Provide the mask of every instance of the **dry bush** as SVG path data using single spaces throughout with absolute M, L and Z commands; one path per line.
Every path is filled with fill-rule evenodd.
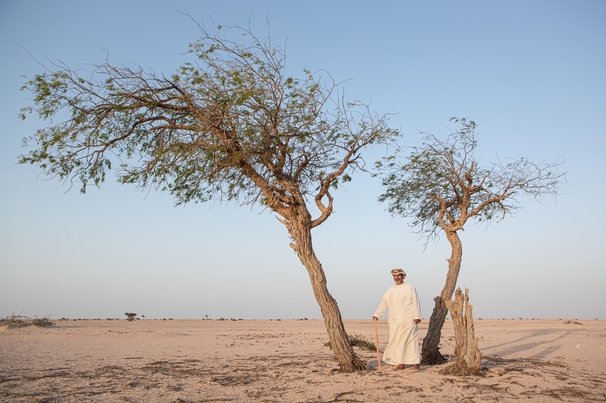
M 42 327 L 46 328 L 54 325 L 54 322 L 50 321 L 48 317 L 39 318 L 36 316 L 32 318 L 26 316 L 13 314 L 11 315 L 0 319 L 0 326 L 6 326 L 10 329 L 15 328 L 21 328 L 31 326 Z

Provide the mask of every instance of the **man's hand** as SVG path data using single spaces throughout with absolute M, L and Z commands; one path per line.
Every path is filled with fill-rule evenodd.
M 422 321 L 419 319 L 415 319 L 414 322 L 416 324 L 418 324 Z

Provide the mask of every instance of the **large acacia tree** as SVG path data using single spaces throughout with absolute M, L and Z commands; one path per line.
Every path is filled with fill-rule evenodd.
M 272 45 L 270 38 L 261 40 L 248 29 L 237 27 L 209 30 L 200 25 L 200 37 L 189 48 L 190 59 L 170 76 L 160 75 L 135 65 L 113 65 L 106 61 L 85 73 L 59 64 L 28 81 L 23 88 L 33 93 L 34 106 L 24 108 L 22 118 L 33 111 L 50 123 L 25 141 L 32 149 L 20 157 L 20 162 L 35 164 L 47 174 L 69 182 L 80 181 L 82 193 L 90 185 L 101 185 L 109 170 L 115 170 L 119 182 L 170 192 L 179 204 L 214 200 L 233 201 L 246 205 L 260 205 L 272 211 L 286 228 L 291 239 L 290 245 L 308 272 L 315 297 L 320 307 L 331 343 L 342 371 L 352 371 L 364 368 L 365 363 L 356 356 L 348 340 L 337 303 L 328 290 L 324 270 L 314 251 L 311 231 L 329 218 L 333 211 L 333 191 L 355 171 L 365 169 L 361 152 L 369 146 L 392 141 L 398 133 L 387 126 L 385 117 L 371 112 L 366 104 L 345 102 L 339 92 L 340 85 L 329 78 L 304 70 L 301 79 L 286 75 L 286 55 L 283 47 Z
M 422 364 L 436 364 L 444 361 L 439 351 L 441 332 L 448 311 L 444 301 L 452 298 L 461 266 L 463 249 L 458 233 L 469 223 L 499 221 L 519 208 L 520 197 L 526 195 L 536 199 L 548 195 L 556 196 L 565 176 L 556 169 L 562 162 L 548 163 L 544 162 L 538 163 L 523 157 L 512 159 L 505 163 L 499 161 L 486 168 L 481 167 L 474 153 L 477 146 L 476 123 L 470 120 L 454 118 L 450 120 L 461 124 L 460 129 L 453 131 L 443 140 L 430 133 L 424 133 L 422 146 L 413 147 L 405 162 L 401 162 L 395 155 L 378 164 L 384 174 L 383 181 L 385 192 L 379 197 L 379 201 L 388 203 L 388 210 L 391 214 L 411 218 L 410 225 L 428 241 L 445 235 L 451 247 L 451 252 L 445 284 L 439 296 L 434 299 L 435 305 L 431 316 L 427 334 L 423 341 L 422 352 Z

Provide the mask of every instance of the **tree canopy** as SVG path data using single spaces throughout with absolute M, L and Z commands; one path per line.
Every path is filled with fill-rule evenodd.
M 178 203 L 203 202 L 211 199 L 236 200 L 244 204 L 259 203 L 280 214 L 284 206 L 301 202 L 300 197 L 312 197 L 321 212 L 317 225 L 330 214 L 332 207 L 331 189 L 352 178 L 347 173 L 364 166 L 360 152 L 365 146 L 387 141 L 398 134 L 387 126 L 385 116 L 379 117 L 360 102 L 346 102 L 338 93 L 339 85 L 328 76 L 304 70 L 302 79 L 285 75 L 286 57 L 283 47 L 273 46 L 270 40 L 262 41 L 248 29 L 219 27 L 212 33 L 201 26 L 201 37 L 188 48 L 195 60 L 186 62 L 169 77 L 132 65 L 113 66 L 108 62 L 95 66 L 85 74 L 61 64 L 55 65 L 57 70 L 34 76 L 23 88 L 33 93 L 35 107 L 22 108 L 22 118 L 35 110 L 40 118 L 52 121 L 61 111 L 70 113 L 67 119 L 40 130 L 25 143 L 37 143 L 37 148 L 20 157 L 20 163 L 38 164 L 47 174 L 66 180 L 80 180 L 83 193 L 89 184 L 100 185 L 106 178 L 106 171 L 115 168 L 120 182 L 154 187 L 171 193 Z M 238 34 L 238 42 L 230 38 Z
M 491 163 L 488 167 L 482 167 L 474 152 L 478 143 L 475 121 L 464 119 L 451 118 L 453 122 L 460 123 L 460 129 L 452 132 L 443 140 L 430 133 L 422 133 L 423 145 L 414 147 L 403 164 L 394 155 L 377 164 L 384 170 L 383 184 L 386 190 L 379 198 L 379 202 L 387 202 L 390 214 L 410 218 L 410 226 L 428 239 L 439 236 L 442 231 L 460 231 L 468 219 L 484 222 L 499 221 L 509 214 L 514 214 L 520 207 L 520 197 L 527 196 L 538 199 L 548 195 L 556 196 L 565 176 L 556 169 L 564 162 L 537 162 L 525 157 Z

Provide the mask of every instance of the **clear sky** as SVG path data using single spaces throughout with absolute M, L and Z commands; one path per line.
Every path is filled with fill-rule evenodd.
M 188 44 L 196 39 L 197 27 L 178 11 L 186 11 L 208 25 L 248 25 L 263 36 L 270 21 L 273 41 L 287 45 L 288 72 L 298 76 L 303 68 L 327 70 L 337 81 L 344 80 L 346 97 L 370 102 L 378 114 L 393 113 L 390 124 L 403 132 L 402 145 L 417 143 L 420 130 L 444 136 L 455 126 L 448 122 L 449 117 L 467 117 L 479 123 L 479 156 L 486 165 L 498 157 L 526 156 L 540 162 L 564 158 L 568 182 L 557 199 L 520 200 L 523 207 L 517 214 L 489 227 L 469 226 L 463 234 L 463 263 L 458 285 L 469 288 L 476 318 L 606 318 L 606 264 L 604 260 L 606 217 L 603 212 L 606 189 L 606 2 L 602 1 L 288 1 L 0 1 L 0 7 L 0 316 L 16 314 L 77 318 L 124 317 L 124 312 L 136 312 L 150 318 L 321 318 L 306 271 L 290 248 L 286 229 L 267 211 L 223 204 L 193 204 L 177 208 L 169 195 L 153 192 L 143 193 L 110 180 L 99 190 L 92 188 L 84 195 L 57 180 L 46 180 L 35 167 L 16 165 L 22 139 L 45 124 L 32 116 L 22 123 L 17 117 L 20 107 L 31 105 L 31 94 L 19 90 L 26 79 L 44 70 L 30 55 L 47 64 L 59 60 L 76 69 L 103 62 L 106 51 L 112 64 L 133 62 L 167 75 L 181 64 Z M 428 318 L 445 279 L 450 248 L 445 238 L 426 247 L 401 218 L 392 218 L 376 200 L 382 189 L 376 180 L 359 174 L 350 185 L 335 194 L 335 215 L 314 231 L 315 247 L 344 318 L 370 318 L 385 291 L 392 283 L 389 269 L 402 266 L 421 297 L 423 316 Z

